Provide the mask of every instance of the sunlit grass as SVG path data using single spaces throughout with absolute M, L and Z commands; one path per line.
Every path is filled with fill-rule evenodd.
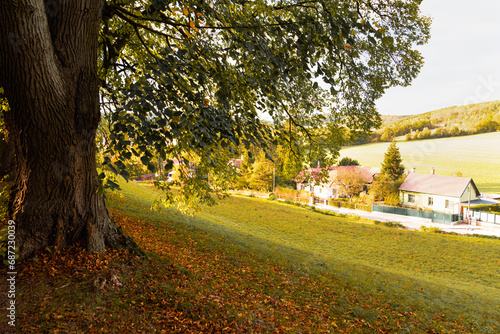
M 81 248 L 41 253 L 21 266 L 19 276 L 20 292 L 17 297 L 18 331 L 24 333 L 289 333 L 497 333 L 500 311 L 499 264 L 500 240 L 472 238 L 406 231 L 370 224 L 360 219 L 327 216 L 294 206 L 253 198 L 235 197 L 224 199 L 217 206 L 205 209 L 194 217 L 182 215 L 170 209 L 149 211 L 159 193 L 149 185 L 123 184 L 123 193 L 108 196 L 108 204 L 114 220 L 146 251 L 147 258 L 133 258 L 127 251 L 109 251 L 105 254 L 87 254 Z M 123 285 L 113 285 L 114 274 Z M 104 278 L 107 283 L 100 288 Z
M 167 216 L 174 217 L 179 223 L 198 228 L 215 235 L 215 239 L 224 238 L 224 242 L 244 251 L 285 266 L 291 270 L 313 274 L 325 274 L 334 279 L 343 279 L 353 289 L 362 293 L 373 294 L 399 304 L 415 306 L 482 321 L 500 315 L 500 258 L 494 254 L 500 254 L 500 240 L 496 240 L 423 233 L 394 229 L 358 222 L 356 218 L 330 217 L 288 205 L 252 198 L 232 197 L 220 201 L 217 206 L 206 208 L 194 217 L 187 217 L 166 211 Z M 146 202 L 148 197 L 146 189 L 142 189 L 143 195 L 134 189 L 134 196 L 143 196 Z

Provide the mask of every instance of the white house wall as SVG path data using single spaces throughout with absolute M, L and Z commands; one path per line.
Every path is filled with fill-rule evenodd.
M 459 213 L 461 209 L 460 203 L 460 199 L 457 197 L 455 197 L 436 195 L 419 193 L 404 191 L 400 191 L 400 201 L 402 205 L 409 207 L 416 208 L 420 208 L 432 210 L 441 212 L 450 213 Z M 409 195 L 413 195 L 415 199 L 414 202 L 409 202 Z M 431 197 L 433 201 L 432 205 L 428 205 L 429 197 Z M 446 203 L 447 199 L 449 202 L 449 208 L 446 207 Z

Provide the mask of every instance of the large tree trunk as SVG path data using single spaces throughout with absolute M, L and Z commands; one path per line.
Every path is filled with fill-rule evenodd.
M 68 1 L 40 0 L 2 0 L 0 7 L 0 86 L 4 87 L 11 111 L 4 114 L 7 137 L 15 152 L 15 180 L 10 203 L 11 217 L 17 224 L 16 240 L 21 258 L 26 258 L 36 251 L 49 246 L 63 246 L 83 241 L 89 251 L 103 252 L 106 247 L 135 247 L 133 241 L 125 235 L 110 218 L 103 199 L 97 192 L 98 184 L 95 157 L 96 150 L 95 141 L 96 131 L 100 119 L 97 70 L 97 47 L 103 0 L 72 0 Z

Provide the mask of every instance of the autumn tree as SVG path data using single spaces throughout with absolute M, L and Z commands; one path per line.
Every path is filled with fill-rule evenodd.
M 287 145 L 283 145 L 279 144 L 276 149 L 276 156 L 275 160 L 276 164 L 276 184 L 284 186 L 294 186 L 293 180 L 300 172 L 303 168 L 303 158 L 298 146 L 292 147 Z
M 10 108 L 3 111 L 7 141 L 15 156 L 13 164 L 14 183 L 9 207 L 10 217 L 17 223 L 16 238 L 21 259 L 47 246 L 62 246 L 81 241 L 91 251 L 103 252 L 106 247 L 135 247 L 133 243 L 110 218 L 102 194 L 106 170 L 128 178 L 126 161 L 134 155 L 152 171 L 157 158 L 166 158 L 168 168 L 175 156 L 185 164 L 197 159 L 197 174 L 182 174 L 183 199 L 196 197 L 209 202 L 214 188 L 202 175 L 225 174 L 228 170 L 227 155 L 240 144 L 264 147 L 279 133 L 288 138 L 294 135 L 288 131 L 290 124 L 303 129 L 305 135 L 312 131 L 310 120 L 320 115 L 337 127 L 341 125 L 366 133 L 381 122 L 374 103 L 389 86 L 409 85 L 424 63 L 415 47 L 428 41 L 430 21 L 419 13 L 420 0 L 359 1 L 241 1 L 91 0 L 69 1 L 30 0 L 3 0 L 0 7 L 0 83 Z M 102 160 L 96 162 L 96 134 L 102 114 L 110 118 L 110 130 Z M 273 119 L 274 128 L 261 121 L 261 114 Z M 326 92 L 315 80 L 320 77 L 327 85 Z M 315 101 L 326 96 L 324 105 Z
M 250 188 L 261 191 L 271 191 L 273 182 L 272 178 L 274 165 L 270 160 L 266 158 L 266 155 L 264 151 L 260 151 L 253 164 L 252 165 L 252 172 L 248 178 L 248 183 Z
M 363 190 L 366 184 L 366 182 L 362 174 L 358 172 L 355 168 L 349 169 L 338 169 L 336 177 L 334 181 L 337 187 L 337 192 L 342 196 L 347 196 L 351 201 L 353 197 L 359 195 Z

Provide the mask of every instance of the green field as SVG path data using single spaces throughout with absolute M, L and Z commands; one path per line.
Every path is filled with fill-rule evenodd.
M 109 194 L 108 205 L 114 219 L 146 252 L 148 258 L 136 259 L 121 250 L 89 255 L 80 249 L 42 253 L 25 262 L 19 277 L 23 290 L 19 297 L 19 330 L 23 333 L 330 333 L 494 333 L 499 331 L 500 307 L 500 240 L 410 231 L 380 226 L 359 218 L 331 216 L 279 202 L 245 197 L 230 197 L 190 218 L 171 209 L 149 210 L 160 193 L 151 186 L 122 182 L 122 194 Z M 95 283 L 115 274 L 123 285 L 100 288 Z
M 194 217 L 175 215 L 177 222 L 205 231 L 216 240 L 223 240 L 223 246 L 237 258 L 240 251 L 282 266 L 300 277 L 313 277 L 331 282 L 325 289 L 331 289 L 333 284 L 339 291 L 346 288 L 384 303 L 400 306 L 408 312 L 416 312 L 422 319 L 429 318 L 437 313 L 466 322 L 470 321 L 480 326 L 495 326 L 500 315 L 500 260 L 496 254 L 500 254 L 500 240 L 452 236 L 393 229 L 379 226 L 354 218 L 331 217 L 285 204 L 258 199 L 234 196 L 223 200 L 213 207 L 206 208 Z M 338 303 L 336 297 L 330 296 L 332 304 Z M 135 189 L 134 197 L 140 193 Z M 313 293 L 321 295 L 321 290 Z M 257 279 L 254 284 L 260 284 Z
M 406 170 L 416 169 L 416 173 L 430 173 L 431 167 L 435 168 L 437 174 L 446 175 L 453 175 L 460 171 L 464 177 L 472 177 L 481 192 L 492 193 L 500 193 L 500 132 L 460 137 L 455 137 L 406 142 L 402 141 L 397 144 L 400 150 Z M 376 143 L 345 148 L 340 152 L 342 157 L 346 156 L 358 160 L 361 165 L 367 166 L 380 167 L 389 143 Z

